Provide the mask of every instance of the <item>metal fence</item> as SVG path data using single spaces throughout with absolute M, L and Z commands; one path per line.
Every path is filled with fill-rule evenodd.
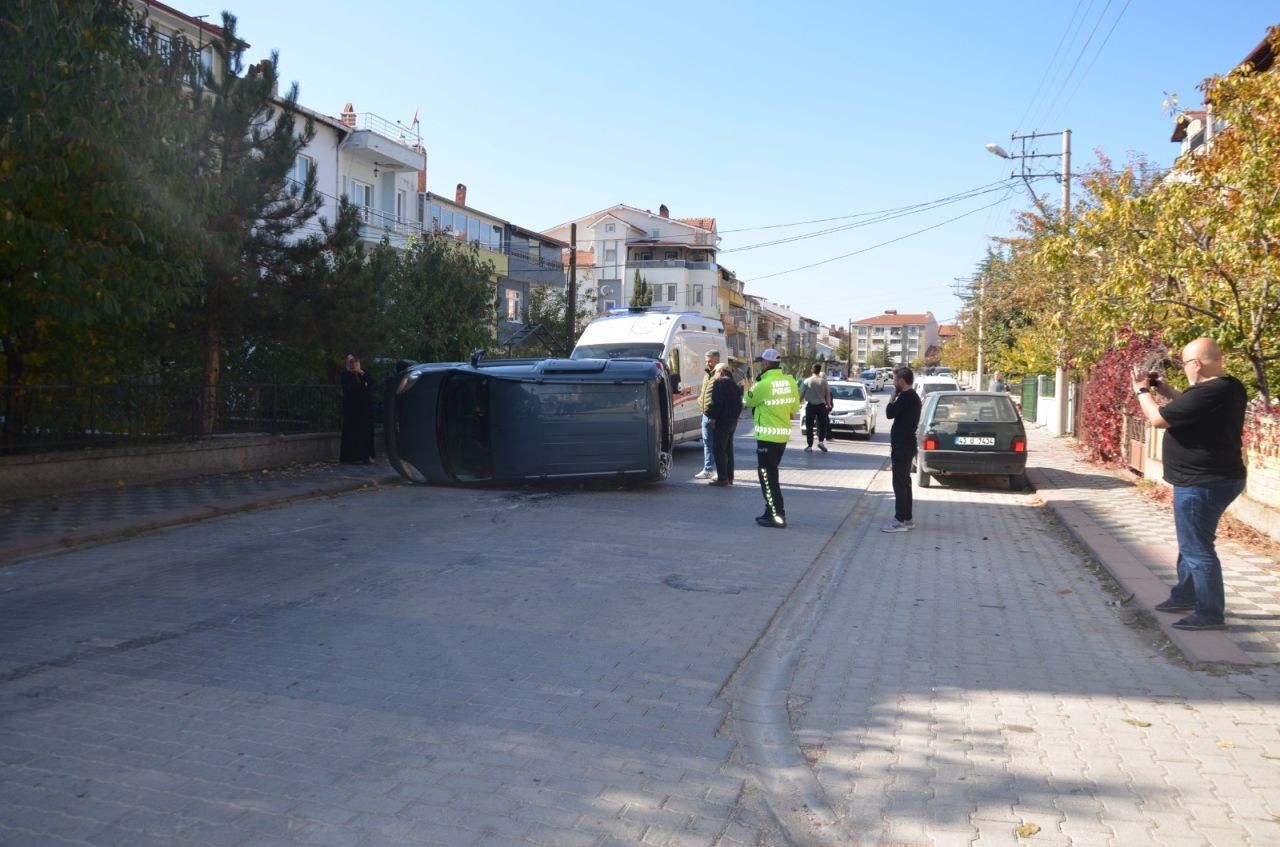
M 213 391 L 199 385 L 125 383 L 101 385 L 0 386 L 0 452 L 7 454 L 39 452 L 98 446 L 121 446 L 138 443 L 193 440 L 205 436 L 254 433 L 287 434 L 335 431 L 341 428 L 342 388 L 336 385 L 254 384 L 233 383 L 221 384 Z

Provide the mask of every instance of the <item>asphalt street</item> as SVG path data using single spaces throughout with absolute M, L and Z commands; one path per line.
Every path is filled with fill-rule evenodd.
M 1280 678 L 1273 667 L 1191 669 L 1143 615 L 1120 604 L 1113 586 L 1031 495 L 982 480 L 916 490 L 918 530 L 896 535 L 876 531 L 892 514 L 885 422 L 872 442 L 840 441 L 830 453 L 804 453 L 794 437 L 782 466 L 789 529 L 755 527 L 761 504 L 746 425 L 739 428 L 737 485 L 720 490 L 695 480 L 701 447 L 680 448 L 673 478 L 654 487 L 469 490 L 389 485 L 159 531 L 108 545 L 37 558 L 0 570 L 0 844 L 381 845 L 1271 844 L 1280 842 Z

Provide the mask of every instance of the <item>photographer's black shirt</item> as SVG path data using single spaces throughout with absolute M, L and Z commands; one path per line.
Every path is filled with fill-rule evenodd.
M 1231 376 L 1223 376 L 1193 385 L 1176 399 L 1159 409 L 1169 426 L 1163 438 L 1164 480 L 1173 485 L 1197 485 L 1247 477 L 1242 452 L 1242 436 L 1247 398 L 1242 382 Z

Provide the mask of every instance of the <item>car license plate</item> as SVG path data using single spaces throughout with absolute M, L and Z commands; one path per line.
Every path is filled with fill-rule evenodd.
M 995 446 L 995 436 L 958 436 L 954 439 L 957 445 L 970 446 Z

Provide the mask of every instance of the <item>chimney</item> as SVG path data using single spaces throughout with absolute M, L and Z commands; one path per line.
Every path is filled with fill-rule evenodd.
M 417 186 L 418 193 L 426 193 L 426 182 L 427 172 L 425 168 L 418 171 Z
M 669 218 L 669 211 L 667 206 L 664 204 L 659 207 L 659 216 L 665 219 Z
M 888 309 L 884 311 L 886 315 L 897 315 L 898 313 L 896 309 Z
M 344 106 L 340 119 L 340 122 L 344 125 L 353 128 L 356 126 L 356 114 L 352 103 L 348 102 Z
M 455 200 L 458 205 L 465 206 L 466 202 L 467 188 L 465 184 L 459 183 L 456 188 Z

